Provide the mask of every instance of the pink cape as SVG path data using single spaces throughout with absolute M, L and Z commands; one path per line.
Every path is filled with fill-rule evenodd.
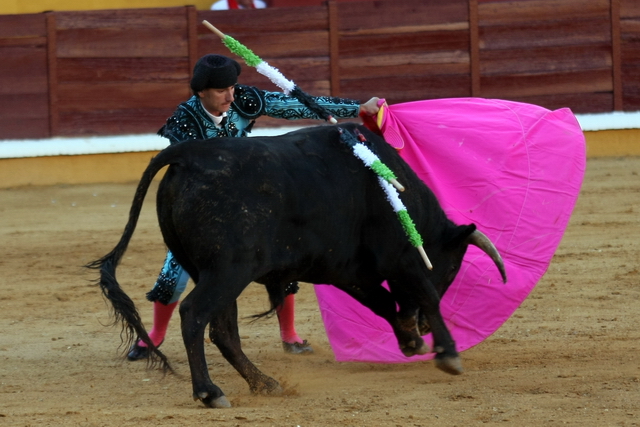
M 522 303 L 546 271 L 568 223 L 579 193 L 585 169 L 585 140 L 579 124 L 569 109 L 550 111 L 535 105 L 507 101 L 471 98 L 420 101 L 383 107 L 376 122 L 388 142 L 395 147 L 423 181 L 433 190 L 450 219 L 459 224 L 473 223 L 492 240 L 504 259 L 508 282 L 503 284 L 497 269 L 489 257 L 475 247 L 469 247 L 459 274 L 441 301 L 441 312 L 456 342 L 458 351 L 463 351 L 479 343 L 496 331 Z M 315 289 L 330 344 L 337 361 L 401 363 L 432 359 L 434 354 L 406 358 L 399 350 L 397 341 L 388 323 L 338 289 L 328 285 L 316 285 Z M 430 346 L 432 339 L 428 334 L 425 339 Z

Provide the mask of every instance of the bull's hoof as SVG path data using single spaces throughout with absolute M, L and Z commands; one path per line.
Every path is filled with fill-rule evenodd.
M 251 392 L 255 394 L 272 395 L 283 395 L 284 391 L 280 384 L 275 380 L 269 377 L 265 378 L 251 385 L 250 388 Z
M 229 408 L 232 406 L 228 400 L 225 395 L 220 396 L 216 398 L 211 398 L 208 393 L 204 392 L 198 394 L 194 394 L 194 400 L 201 400 L 205 406 L 212 408 Z
M 211 407 L 212 408 L 229 408 L 232 406 L 225 396 L 224 395 L 212 400 L 207 406 Z
M 464 371 L 462 365 L 460 356 L 445 356 L 443 357 L 436 357 L 435 362 L 437 368 L 449 374 L 454 375 L 461 375 Z
M 428 345 L 423 341 L 418 344 L 413 340 L 406 345 L 400 348 L 404 356 L 409 357 L 417 355 L 423 355 L 429 353 L 430 350 Z

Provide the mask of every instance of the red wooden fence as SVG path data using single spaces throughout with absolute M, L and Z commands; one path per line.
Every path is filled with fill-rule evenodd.
M 45 137 L 52 135 L 50 128 L 49 90 L 49 77 L 56 78 L 48 74 L 48 31 L 46 15 L 15 15 L 0 17 L 0 76 L 0 138 Z
M 204 18 L 245 44 L 311 94 L 344 96 L 364 100 L 376 94 L 393 103 L 432 98 L 477 96 L 509 99 L 538 104 L 551 109 L 569 107 L 576 113 L 640 110 L 640 2 L 633 0 L 528 0 L 524 1 L 432 0 L 359 1 L 355 2 L 330 2 L 322 6 L 223 11 L 198 11 L 193 7 L 65 12 L 0 16 L 0 139 L 143 133 L 155 132 L 178 103 L 190 96 L 188 85 L 191 69 L 198 57 L 208 52 L 228 53 L 217 37 L 200 24 Z M 278 89 L 248 66 L 243 68 L 241 82 L 269 89 Z M 283 124 L 264 118 L 257 123 L 265 125 Z

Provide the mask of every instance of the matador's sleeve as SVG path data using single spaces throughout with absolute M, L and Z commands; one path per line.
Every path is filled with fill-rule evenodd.
M 263 91 L 265 103 L 265 114 L 271 117 L 280 118 L 291 120 L 300 119 L 322 119 L 297 99 L 279 92 L 269 92 Z M 313 97 L 317 104 L 327 110 L 332 117 L 341 118 L 357 118 L 359 113 L 360 102 L 357 100 L 324 96 Z

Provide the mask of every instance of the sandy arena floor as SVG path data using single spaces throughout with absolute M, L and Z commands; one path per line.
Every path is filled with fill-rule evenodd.
M 246 354 L 266 373 L 280 380 L 288 392 L 280 397 L 252 396 L 242 378 L 224 361 L 213 344 L 206 345 L 212 378 L 224 389 L 235 408 L 214 411 L 192 400 L 189 373 L 176 315 L 163 348 L 179 374 L 163 376 L 159 370 L 146 370 L 144 362 L 127 362 L 121 358 L 119 328 L 109 327 L 109 310 L 96 286 L 89 282 L 96 275 L 80 266 L 109 252 L 119 238 L 125 224 L 135 184 L 118 184 L 28 187 L 0 190 L 0 226 L 2 255 L 0 265 L 0 426 L 182 426 L 205 425 L 228 426 L 465 426 L 493 424 L 525 426 L 558 425 L 595 426 L 640 426 L 640 176 L 640 157 L 589 159 L 585 182 L 572 221 L 546 275 L 511 319 L 488 340 L 462 354 L 466 374 L 454 377 L 438 371 L 431 362 L 392 365 L 335 363 L 325 335 L 311 285 L 303 286 L 297 302 L 298 331 L 314 345 L 317 354 L 306 357 L 286 355 L 281 350 L 275 317 L 252 324 L 243 319 L 240 329 Z M 143 299 L 161 267 L 165 251 L 156 221 L 152 195 L 147 202 L 126 258 L 118 271 L 120 281 L 138 305 L 147 324 L 151 324 L 151 305 Z M 242 317 L 267 308 L 266 294 L 258 284 L 249 286 L 239 302 Z

